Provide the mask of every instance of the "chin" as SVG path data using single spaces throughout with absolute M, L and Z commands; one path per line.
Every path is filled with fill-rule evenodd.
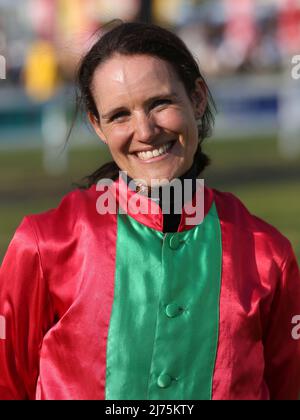
M 172 181 L 172 180 L 177 177 L 174 175 L 168 174 L 170 175 L 157 175 L 150 178 L 149 177 L 145 177 L 145 181 L 146 181 L 148 186 L 153 186 L 154 180 L 158 180 L 159 185 L 162 181 L 162 183 L 166 183 Z M 143 178 L 142 176 L 141 178 Z M 157 184 L 157 181 L 156 182 Z

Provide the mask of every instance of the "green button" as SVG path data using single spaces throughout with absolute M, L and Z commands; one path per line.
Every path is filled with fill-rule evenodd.
M 160 388 L 166 388 L 170 386 L 172 382 L 172 379 L 170 375 L 166 374 L 162 374 L 158 377 L 157 384 Z
M 167 316 L 171 318 L 175 317 L 183 313 L 184 309 L 183 307 L 175 303 L 172 303 L 167 305 L 165 311 Z
M 172 250 L 176 250 L 182 245 L 184 241 L 183 240 L 180 236 L 175 234 L 176 235 L 171 236 L 169 241 L 169 245 Z

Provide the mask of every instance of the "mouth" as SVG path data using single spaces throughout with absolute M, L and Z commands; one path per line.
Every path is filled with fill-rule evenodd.
M 173 140 L 157 148 L 150 151 L 142 152 L 138 152 L 134 154 L 140 159 L 138 160 L 140 160 L 144 162 L 152 162 L 163 159 L 163 158 L 167 156 L 173 148 L 177 140 Z

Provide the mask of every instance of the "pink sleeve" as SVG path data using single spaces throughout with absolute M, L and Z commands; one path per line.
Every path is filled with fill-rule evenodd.
M 271 399 L 276 400 L 297 400 L 300 396 L 300 334 L 298 338 L 295 333 L 295 324 L 293 324 L 294 317 L 300 315 L 300 278 L 299 269 L 293 251 L 291 250 L 281 270 L 281 278 L 279 279 L 277 289 L 272 303 L 270 321 L 265 337 L 265 376 L 270 392 Z
M 39 373 L 39 351 L 43 337 L 49 326 L 51 318 L 49 296 L 45 282 L 36 237 L 29 218 L 25 218 L 15 234 L 0 269 L 0 399 L 35 399 L 36 384 Z

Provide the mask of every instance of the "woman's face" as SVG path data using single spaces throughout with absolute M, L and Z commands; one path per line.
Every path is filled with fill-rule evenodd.
M 201 118 L 206 108 L 207 100 L 206 91 L 201 82 L 197 81 L 193 98 L 189 98 L 184 86 L 170 64 L 155 57 L 140 55 L 131 56 L 115 55 L 98 68 L 95 72 L 92 83 L 92 91 L 99 115 L 99 122 L 93 115 L 89 116 L 97 134 L 108 146 L 114 160 L 122 171 L 126 171 L 131 178 L 138 179 L 143 179 L 147 185 L 151 185 L 151 180 L 171 180 L 182 175 L 191 167 L 198 143 L 198 131 L 196 119 Z

